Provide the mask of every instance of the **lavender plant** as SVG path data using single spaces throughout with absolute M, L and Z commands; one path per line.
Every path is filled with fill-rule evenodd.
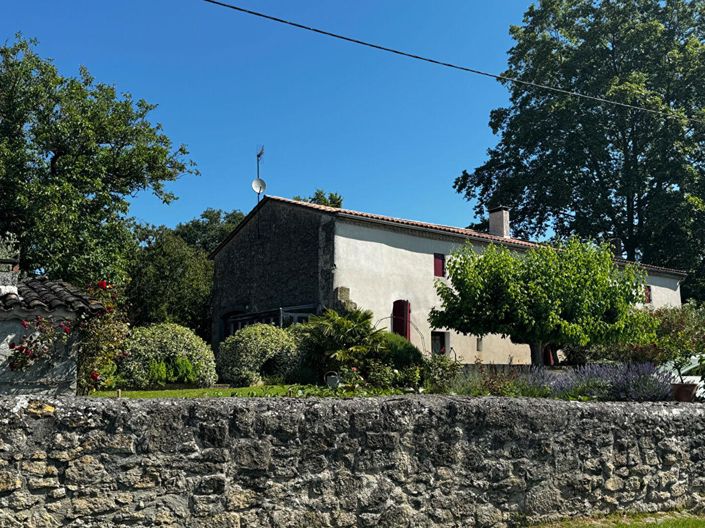
M 544 397 L 577 400 L 624 401 L 662 401 L 670 398 L 672 376 L 649 363 L 640 364 L 594 364 L 570 369 L 555 371 L 539 367 L 522 372 L 502 372 L 495 369 L 482 368 L 458 375 L 449 386 L 452 393 L 476 396 L 494 395 L 502 396 Z

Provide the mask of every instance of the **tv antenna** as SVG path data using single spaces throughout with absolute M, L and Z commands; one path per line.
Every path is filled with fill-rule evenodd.
M 260 164 L 261 160 L 264 155 L 264 146 L 261 146 L 258 151 L 256 156 L 257 164 L 257 177 L 253 180 L 251 184 L 253 191 L 257 193 L 257 202 L 259 203 L 261 195 L 266 189 L 266 184 L 264 180 L 260 178 Z

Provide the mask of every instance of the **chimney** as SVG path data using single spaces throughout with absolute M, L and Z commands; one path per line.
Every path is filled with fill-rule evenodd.
M 489 210 L 489 233 L 493 235 L 505 238 L 510 238 L 510 227 L 509 214 L 510 208 L 505 206 L 497 206 Z
M 0 259 L 0 297 L 9 293 L 16 294 L 18 293 L 17 286 L 19 274 L 19 264 L 17 259 Z

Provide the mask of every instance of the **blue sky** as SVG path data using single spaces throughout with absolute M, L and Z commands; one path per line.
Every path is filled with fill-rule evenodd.
M 27 0 L 6 5 L 0 23 L 0 36 L 9 41 L 17 31 L 40 40 L 39 53 L 53 59 L 63 74 L 76 74 L 80 65 L 86 65 L 96 79 L 160 105 L 153 115 L 176 144 L 186 144 L 202 175 L 183 178 L 169 187 L 180 199 L 167 206 L 147 194 L 135 198 L 131 213 L 144 222 L 172 225 L 199 215 L 206 207 L 249 210 L 257 200 L 249 185 L 255 174 L 256 147 L 263 143 L 267 149 L 261 172 L 270 194 L 288 197 L 311 193 L 318 187 L 343 194 L 347 208 L 453 225 L 466 225 L 474 219 L 471 206 L 451 188 L 456 175 L 481 163 L 496 139 L 487 125 L 490 110 L 507 102 L 507 91 L 497 81 L 374 51 L 240 14 L 196 0 L 122 0 L 118 2 Z M 506 66 L 506 52 L 510 48 L 509 25 L 519 23 L 531 0 L 484 2 L 477 0 L 357 0 L 353 2 L 314 0 L 234 0 L 238 5 L 377 43 L 500 74 Z

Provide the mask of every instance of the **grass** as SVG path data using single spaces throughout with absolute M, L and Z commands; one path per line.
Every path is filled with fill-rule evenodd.
M 399 394 L 404 392 L 394 389 L 386 389 L 366 388 L 333 390 L 327 387 L 312 385 L 266 385 L 262 386 L 232 388 L 228 387 L 197 388 L 193 389 L 171 389 L 136 391 L 122 391 L 122 397 L 127 398 L 204 398 L 227 397 L 293 397 L 297 398 L 314 397 L 337 397 L 342 398 L 375 396 Z M 89 395 L 90 397 L 107 398 L 117 398 L 117 391 L 98 391 Z
M 633 516 L 617 515 L 597 519 L 577 520 L 576 519 L 543 525 L 535 528 L 705 528 L 705 518 L 679 513 L 664 513 L 662 514 L 649 514 Z

